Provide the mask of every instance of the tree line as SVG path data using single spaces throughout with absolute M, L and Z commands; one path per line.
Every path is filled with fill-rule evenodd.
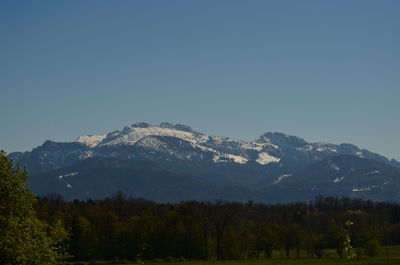
M 69 239 L 64 243 L 73 260 L 83 261 L 88 260 L 140 259 L 144 260 L 165 259 L 215 259 L 219 260 L 270 257 L 275 249 L 288 258 L 298 258 L 306 252 L 308 257 L 323 257 L 327 249 L 335 249 L 339 257 L 346 258 L 347 238 L 351 239 L 351 246 L 355 249 L 363 249 L 365 254 L 371 257 L 375 256 L 380 246 L 400 244 L 400 206 L 396 204 L 345 198 L 318 197 L 311 202 L 270 205 L 251 202 L 244 203 L 230 202 L 209 202 L 187 201 L 175 204 L 153 202 L 141 199 L 129 198 L 118 192 L 112 197 L 101 200 L 84 200 L 64 201 L 60 196 L 54 195 L 39 198 L 35 206 L 36 212 L 40 219 L 50 224 L 61 222 L 70 234 Z M 351 226 L 344 225 L 350 221 L 354 224 Z

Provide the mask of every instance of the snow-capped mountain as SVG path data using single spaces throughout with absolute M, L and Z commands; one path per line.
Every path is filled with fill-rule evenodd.
M 294 169 L 307 164 L 337 155 L 347 154 L 378 161 L 395 166 L 400 165 L 397 161 L 388 159 L 378 154 L 347 144 L 336 145 L 327 143 L 308 143 L 301 138 L 280 133 L 268 132 L 253 141 L 249 142 L 218 136 L 209 136 L 196 131 L 187 126 L 179 124 L 163 123 L 159 125 L 151 125 L 147 123 L 137 123 L 104 135 L 88 135 L 78 137 L 74 142 L 66 143 L 60 143 L 49 141 L 29 152 L 21 153 L 11 153 L 10 157 L 25 164 L 32 173 L 40 172 L 60 168 L 90 157 L 111 157 L 128 158 L 143 157 L 153 160 L 201 161 L 215 163 L 235 163 L 239 164 L 256 163 L 263 166 L 273 164 Z
M 194 130 L 186 125 L 166 123 L 155 125 L 144 123 L 136 123 L 105 135 L 88 135 L 78 137 L 75 141 L 67 143 L 61 143 L 49 141 L 29 152 L 9 154 L 10 158 L 21 163 L 26 166 L 31 175 L 38 175 L 72 166 L 89 158 L 118 159 L 135 161 L 142 160 L 149 160 L 166 170 L 182 174 L 191 174 L 199 177 L 211 185 L 224 186 L 236 186 L 251 190 L 276 184 L 306 167 L 313 164 L 336 156 L 347 155 L 380 162 L 389 166 L 400 167 L 400 163 L 395 160 L 390 160 L 385 157 L 350 144 L 309 143 L 298 137 L 275 132 L 269 132 L 252 141 L 248 142 L 220 136 L 210 136 Z M 63 178 L 58 182 L 66 182 Z

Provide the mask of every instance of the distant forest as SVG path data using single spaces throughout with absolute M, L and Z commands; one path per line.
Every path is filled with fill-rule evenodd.
M 298 258 L 302 253 L 319 258 L 323 257 L 326 249 L 335 249 L 339 257 L 346 258 L 346 235 L 351 237 L 351 245 L 355 250 L 362 249 L 369 257 L 374 257 L 378 248 L 384 245 L 400 245 L 400 206 L 396 204 L 344 198 L 333 198 L 317 197 L 312 202 L 269 205 L 251 202 L 245 203 L 221 202 L 210 203 L 206 202 L 188 201 L 175 204 L 162 204 L 144 200 L 128 198 L 119 193 L 105 200 L 63 201 L 61 197 L 54 195 L 39 198 L 35 207 L 39 218 L 49 223 L 61 221 L 71 235 L 66 243 L 73 260 L 104 260 L 127 259 L 131 260 L 182 259 L 216 259 L 220 260 L 271 257 L 273 250 L 279 250 L 286 258 Z M 346 226 L 346 222 L 354 224 Z

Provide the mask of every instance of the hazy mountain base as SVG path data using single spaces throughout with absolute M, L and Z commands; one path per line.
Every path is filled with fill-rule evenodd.
M 267 177 L 258 181 L 257 185 L 247 185 L 229 177 L 221 176 L 211 176 L 218 181 L 210 180 L 211 174 L 206 178 L 188 173 L 183 169 L 178 173 L 147 160 L 128 160 L 113 158 L 89 158 L 68 167 L 34 175 L 29 180 L 30 186 L 36 195 L 45 195 L 51 193 L 61 194 L 66 200 L 79 199 L 101 199 L 120 191 L 129 196 L 136 198 L 143 198 L 160 202 L 177 202 L 187 200 L 212 201 L 219 200 L 244 202 L 249 200 L 270 203 L 275 203 L 301 201 L 309 201 L 318 195 L 369 199 L 374 200 L 400 202 L 400 169 L 378 162 L 350 156 L 337 156 L 311 165 L 290 175 L 284 175 L 277 178 Z M 238 165 L 233 165 L 232 170 Z
M 343 197 L 369 199 L 379 201 L 383 201 L 400 202 L 400 169 L 379 162 L 346 155 L 323 160 L 298 171 L 294 175 L 284 177 L 277 183 L 264 189 L 264 201 L 277 202 L 305 201 L 310 200 L 316 196 L 321 195 L 335 197 Z
M 223 188 L 212 184 L 194 175 L 179 173 L 175 173 L 158 166 L 152 162 L 147 160 L 125 160 L 110 158 L 91 158 L 78 163 L 69 167 L 31 176 L 29 183 L 31 188 L 38 196 L 54 193 L 62 195 L 64 199 L 71 200 L 76 198 L 81 199 L 101 199 L 121 191 L 125 194 L 134 198 L 142 198 L 159 202 L 178 202 L 186 200 L 212 201 L 217 199 L 221 199 L 235 201 L 246 201 L 253 198 L 251 192 L 236 186 L 227 187 Z

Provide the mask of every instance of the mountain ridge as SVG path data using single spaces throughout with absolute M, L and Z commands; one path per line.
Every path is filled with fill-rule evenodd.
M 141 122 L 126 126 L 122 129 L 105 134 L 80 136 L 75 141 L 62 143 L 50 141 L 46 141 L 41 145 L 29 152 L 11 153 L 9 157 L 27 167 L 31 175 L 38 176 L 73 166 L 89 159 L 115 159 L 123 161 L 149 161 L 169 172 L 175 172 L 179 174 L 196 176 L 211 185 L 221 189 L 236 186 L 243 190 L 238 193 L 253 193 L 255 198 L 262 200 L 267 197 L 259 194 L 258 189 L 263 186 L 270 187 L 263 192 L 275 193 L 269 189 L 281 189 L 287 187 L 282 185 L 291 178 L 287 176 L 298 176 L 299 172 L 306 169 L 310 166 L 334 157 L 348 156 L 357 157 L 366 161 L 375 161 L 391 167 L 400 167 L 400 163 L 393 159 L 391 160 L 381 155 L 351 144 L 310 143 L 299 137 L 277 132 L 267 132 L 254 140 L 248 142 L 221 136 L 210 136 L 194 130 L 187 125 L 167 123 L 156 125 Z M 91 176 L 95 179 L 93 173 L 86 173 Z M 193 179 L 193 186 L 197 185 Z M 113 175 L 112 170 L 108 173 Z M 153 179 L 162 178 L 158 176 Z
M 82 157 L 91 156 L 90 152 L 85 154 L 84 151 L 91 151 L 91 149 L 109 146 L 124 145 L 134 145 L 139 142 L 143 145 L 146 137 L 153 137 L 153 141 L 148 140 L 148 145 L 152 145 L 161 144 L 157 140 L 157 136 L 169 137 L 175 137 L 190 142 L 193 146 L 206 151 L 213 152 L 213 150 L 219 152 L 222 157 L 214 157 L 214 161 L 221 162 L 224 160 L 228 160 L 239 163 L 247 163 L 249 159 L 265 165 L 270 162 L 278 162 L 283 155 L 277 146 L 284 150 L 288 147 L 294 151 L 304 149 L 300 151 L 311 151 L 337 153 L 340 148 L 340 153 L 351 154 L 361 157 L 373 157 L 373 160 L 378 160 L 399 167 L 400 163 L 394 159 L 389 159 L 381 155 L 369 151 L 365 149 L 361 149 L 354 145 L 343 143 L 339 145 L 319 142 L 315 143 L 310 143 L 299 137 L 286 134 L 279 132 L 268 132 L 249 142 L 221 136 L 209 136 L 197 131 L 186 125 L 163 122 L 159 125 L 153 125 L 148 123 L 140 122 L 106 134 L 98 135 L 86 135 L 78 137 L 72 142 L 57 142 L 46 140 L 42 146 L 32 149 L 31 153 L 39 148 L 53 150 L 57 148 L 57 145 L 65 145 L 69 144 L 73 147 L 73 143 L 82 144 L 76 151 L 82 150 Z M 29 152 L 14 152 L 9 155 L 13 157 L 23 154 L 29 153 Z M 271 160 L 263 159 L 263 155 L 272 156 Z M 254 158 L 254 152 L 258 152 L 261 157 Z

